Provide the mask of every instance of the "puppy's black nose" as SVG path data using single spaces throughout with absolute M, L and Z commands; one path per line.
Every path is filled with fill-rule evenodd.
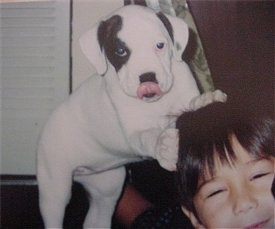
M 156 76 L 154 72 L 148 72 L 146 73 L 145 73 L 139 76 L 140 80 L 140 83 L 149 82 L 159 83 L 158 82 L 156 78 Z

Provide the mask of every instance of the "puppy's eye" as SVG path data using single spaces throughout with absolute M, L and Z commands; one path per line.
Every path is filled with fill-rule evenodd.
M 115 52 L 115 54 L 121 57 L 123 57 L 127 55 L 127 51 L 123 48 L 122 47 L 118 47 Z
M 165 43 L 164 42 L 161 42 L 157 43 L 156 47 L 159 49 L 163 49 L 165 45 Z

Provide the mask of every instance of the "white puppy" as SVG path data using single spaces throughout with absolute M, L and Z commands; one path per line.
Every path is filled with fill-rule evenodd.
M 104 20 L 98 23 L 79 40 L 84 53 L 97 70 L 98 74 L 91 77 L 77 90 L 53 113 L 45 127 L 38 147 L 38 174 L 40 208 L 46 228 L 62 228 L 65 207 L 70 198 L 73 179 L 81 183 L 89 193 L 90 207 L 85 220 L 84 227 L 93 228 L 110 228 L 111 218 L 122 188 L 125 176 L 124 164 L 149 158 L 156 158 L 163 167 L 170 170 L 174 170 L 177 157 L 177 150 L 166 150 L 165 145 L 177 143 L 177 134 L 174 127 L 176 117 L 183 111 L 188 110 L 191 100 L 199 95 L 196 83 L 187 65 L 180 59 L 188 40 L 188 27 L 182 20 L 160 13 L 156 13 L 148 8 L 137 6 L 126 6 L 118 10 Z M 222 93 L 216 98 L 217 93 L 210 93 L 210 99 L 220 100 L 224 98 Z

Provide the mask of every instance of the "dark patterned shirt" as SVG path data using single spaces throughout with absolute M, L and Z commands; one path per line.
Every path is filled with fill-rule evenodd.
M 180 206 L 171 206 L 173 207 L 161 208 L 151 208 L 147 210 L 139 216 L 138 216 L 131 227 L 131 229 L 189 229 L 193 228 L 190 222 L 181 210 Z

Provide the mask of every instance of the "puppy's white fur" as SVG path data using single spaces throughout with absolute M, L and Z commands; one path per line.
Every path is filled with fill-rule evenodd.
M 123 20 L 122 28 L 118 35 L 131 49 L 131 55 L 129 61 L 117 72 L 106 57 L 104 50 L 100 49 L 96 34 L 98 27 L 98 23 L 81 38 L 81 46 L 87 57 L 96 68 L 98 74 L 91 77 L 62 104 L 54 112 L 46 125 L 40 140 L 38 151 L 38 174 L 40 207 L 46 228 L 62 228 L 65 207 L 70 198 L 71 187 L 73 179 L 81 183 L 89 193 L 90 207 L 85 220 L 84 227 L 91 228 L 109 228 L 114 209 L 122 188 L 125 176 L 124 164 L 149 158 L 156 158 L 163 167 L 170 170 L 175 169 L 175 163 L 177 159 L 177 149 L 171 148 L 174 152 L 168 151 L 165 145 L 173 144 L 177 145 L 177 135 L 173 128 L 175 123 L 176 116 L 189 108 L 190 101 L 198 96 L 199 92 L 195 81 L 187 65 L 180 60 L 180 56 L 187 42 L 188 32 L 186 24 L 179 19 L 167 16 L 173 28 L 175 40 L 173 43 L 161 21 L 156 17 L 155 13 L 147 8 L 136 6 L 128 6 L 117 10 L 114 14 L 120 15 Z M 162 95 L 154 99 L 140 99 L 135 95 L 140 83 L 138 79 L 139 75 L 148 71 L 155 72 Z M 165 42 L 165 50 L 155 49 L 157 42 Z

